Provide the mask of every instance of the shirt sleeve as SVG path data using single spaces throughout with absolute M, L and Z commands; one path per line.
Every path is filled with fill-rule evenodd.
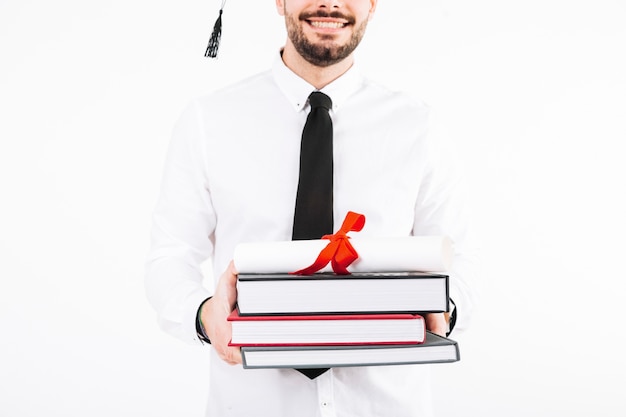
M 475 307 L 477 292 L 477 278 L 479 264 L 478 255 L 478 247 L 474 231 L 472 229 L 470 201 L 468 197 L 468 188 L 463 175 L 462 163 L 447 140 L 445 134 L 431 123 L 430 132 L 425 136 L 426 146 L 421 151 L 426 153 L 423 182 L 420 188 L 415 209 L 414 235 L 444 235 L 450 237 L 454 244 L 454 257 L 452 265 L 448 273 L 450 277 L 450 298 L 454 301 L 456 315 L 455 332 L 465 330 L 468 326 Z
M 158 323 L 163 330 L 189 343 L 201 343 L 196 333 L 195 320 L 198 307 L 212 294 L 203 285 L 202 263 L 210 257 L 213 251 L 212 240 L 216 221 L 208 187 L 205 153 L 205 132 L 198 107 L 193 102 L 185 110 L 175 127 L 166 158 L 159 197 L 153 214 L 151 234 L 151 244 L 145 268 L 145 287 L 148 300 L 157 313 Z

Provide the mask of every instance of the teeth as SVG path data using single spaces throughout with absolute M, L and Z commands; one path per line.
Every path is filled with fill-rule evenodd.
M 323 21 L 325 22 L 319 21 L 312 21 L 311 23 L 313 27 L 320 28 L 340 28 L 344 27 L 345 23 L 335 22 L 331 22 Z

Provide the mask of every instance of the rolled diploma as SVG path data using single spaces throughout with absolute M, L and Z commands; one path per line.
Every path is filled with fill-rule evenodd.
M 406 237 L 371 238 L 351 238 L 350 242 L 360 257 L 347 268 L 351 272 L 446 272 L 450 267 L 453 257 L 453 245 L 451 240 L 444 236 L 412 236 Z M 241 243 L 235 248 L 234 257 L 234 264 L 239 273 L 284 273 L 293 272 L 311 265 L 317 258 L 322 249 L 328 244 L 330 240 L 311 240 Z M 330 264 L 319 272 L 333 272 Z

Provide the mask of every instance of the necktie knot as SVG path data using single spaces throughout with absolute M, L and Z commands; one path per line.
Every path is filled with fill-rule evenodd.
M 318 91 L 315 91 L 310 94 L 309 99 L 309 103 L 312 109 L 319 108 L 317 107 L 322 107 L 329 111 L 332 107 L 332 101 L 330 97 L 323 93 Z

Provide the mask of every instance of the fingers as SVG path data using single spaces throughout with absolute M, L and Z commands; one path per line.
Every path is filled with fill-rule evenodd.
M 236 286 L 237 276 L 237 271 L 234 265 L 234 261 L 231 261 L 226 269 L 220 278 L 220 281 L 225 281 L 229 287 L 234 286 Z
M 239 347 L 228 347 L 224 352 L 218 352 L 220 358 L 230 365 L 235 365 L 242 364 L 242 359 L 241 352 Z
M 233 347 L 225 345 L 220 347 L 216 345 L 214 347 L 220 359 L 230 365 L 237 365 L 242 364 L 242 357 L 241 352 L 239 347 Z
M 445 337 L 447 332 L 447 325 L 444 313 L 430 313 L 425 315 L 425 321 L 427 330 L 431 331 L 431 332 L 441 336 Z
M 203 307 L 201 313 L 202 321 L 212 345 L 219 357 L 227 363 L 233 365 L 242 363 L 240 348 L 229 346 L 232 335 L 232 328 L 231 324 L 227 319 L 234 308 L 236 303 L 237 297 L 236 282 L 237 284 L 237 272 L 232 261 L 220 277 L 213 297 L 206 302 Z
M 227 268 L 227 269 L 231 274 L 236 276 L 238 273 L 234 264 L 234 262 L 235 261 L 231 260 Z
M 220 337 L 214 343 L 212 339 L 212 345 L 221 360 L 222 360 L 228 364 L 233 365 L 242 364 L 242 358 L 241 353 L 239 347 L 234 347 L 227 345 L 230 340 L 230 324 L 229 326 L 228 333 L 229 335 L 224 337 Z
M 235 305 L 237 297 L 237 291 L 236 287 L 237 283 L 237 272 L 232 261 L 231 261 L 226 270 L 222 274 L 219 279 L 214 296 L 217 302 L 221 305 L 223 309 L 229 313 L 232 311 Z

